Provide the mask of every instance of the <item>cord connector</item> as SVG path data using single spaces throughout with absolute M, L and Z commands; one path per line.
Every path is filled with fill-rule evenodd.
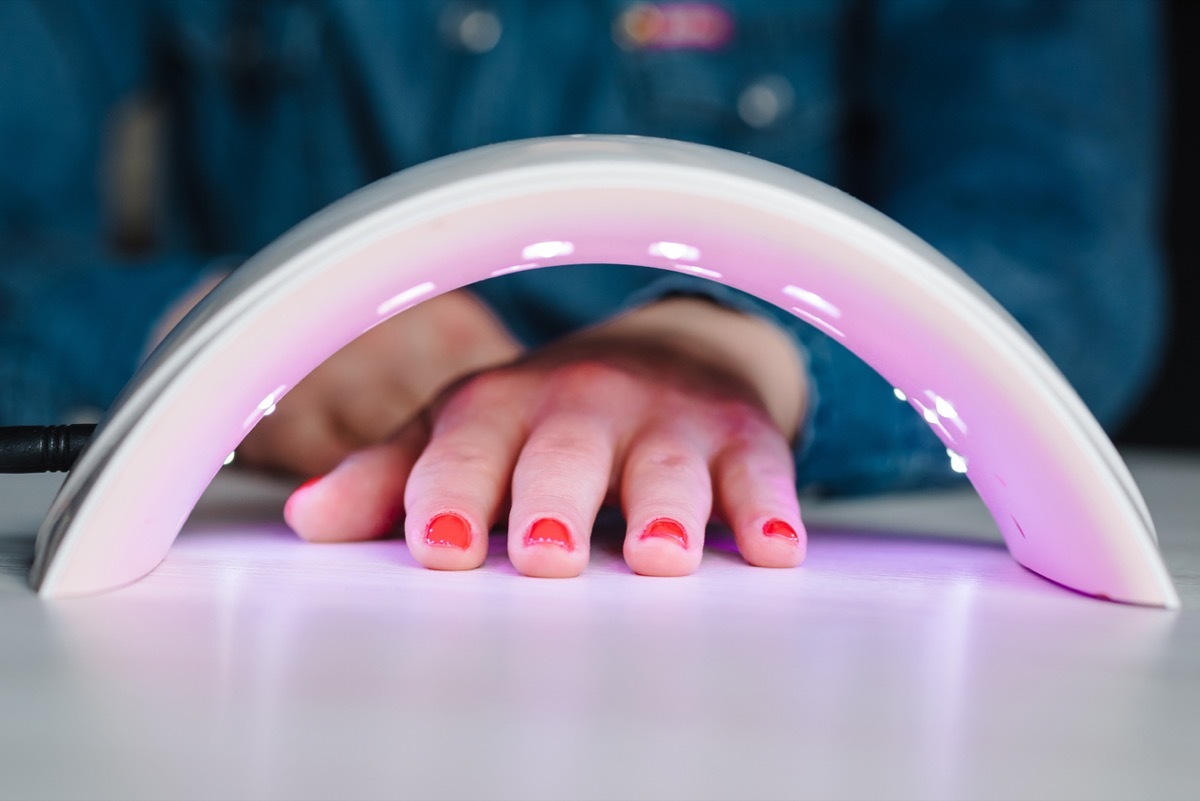
M 69 470 L 95 430 L 95 424 L 72 424 L 52 426 L 22 426 L 0 427 L 0 473 L 24 473 L 63 472 Z

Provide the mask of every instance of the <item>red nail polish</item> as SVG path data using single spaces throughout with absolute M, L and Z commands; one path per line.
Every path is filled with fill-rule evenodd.
M 569 551 L 573 549 L 573 544 L 567 527 L 559 521 L 551 518 L 540 518 L 533 523 L 524 540 L 526 546 L 538 544 L 553 544 L 564 548 Z
M 325 476 L 317 476 L 306 481 L 293 491 L 293 494 L 297 494 L 307 490 L 321 481 Z
M 767 536 L 790 540 L 798 543 L 799 539 L 797 534 L 791 526 L 782 520 L 776 519 L 772 519 L 763 525 L 763 533 Z
M 292 491 L 285 504 L 284 513 L 286 518 L 290 521 L 296 512 L 296 506 L 310 489 L 319 482 L 324 476 L 318 476 L 308 480 Z
M 641 535 L 640 539 L 646 539 L 652 537 L 660 537 L 674 540 L 686 549 L 688 542 L 686 533 L 682 525 L 670 518 L 658 518 L 648 524 Z
M 470 543 L 470 527 L 467 521 L 459 515 L 452 513 L 442 513 L 432 518 L 428 523 L 425 536 L 426 544 L 436 546 L 446 546 L 466 550 Z

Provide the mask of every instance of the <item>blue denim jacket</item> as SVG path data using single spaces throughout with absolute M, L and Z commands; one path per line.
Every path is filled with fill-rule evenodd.
M 910 228 L 957 262 L 1008 308 L 1053 358 L 1103 423 L 1113 424 L 1133 403 L 1152 370 L 1162 328 L 1162 274 L 1155 236 L 1160 100 L 1156 7 L 1147 3 L 907 1 L 662 3 L 497 0 L 477 3 L 269 0 L 255 2 L 0 2 L 0 423 L 52 421 L 73 405 L 106 406 L 133 370 L 151 322 L 208 264 L 250 254 L 309 214 L 375 178 L 434 157 L 496 141 L 577 132 L 643 134 L 699 141 L 767 158 L 849 190 Z M 676 292 L 701 293 L 772 318 L 792 332 L 806 353 L 817 399 L 797 451 L 799 484 L 831 492 L 877 491 L 951 479 L 942 445 L 879 376 L 829 338 L 787 314 L 708 282 L 631 267 L 589 266 L 509 276 L 475 287 L 523 341 L 535 345 L 637 302 Z M 113 240 L 130 203 L 112 178 L 114 150 L 151 166 L 153 197 L 141 203 L 153 249 L 137 258 L 119 255 Z M 151 107 L 157 135 L 131 140 L 126 109 Z

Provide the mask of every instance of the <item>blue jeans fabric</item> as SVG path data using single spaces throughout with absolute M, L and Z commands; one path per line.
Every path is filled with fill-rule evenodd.
M 1061 368 L 1100 420 L 1111 426 L 1131 407 L 1153 371 L 1163 328 L 1163 274 L 1156 236 L 1161 102 L 1157 7 L 1147 3 L 916 0 L 698 3 L 689 7 L 727 14 L 733 36 L 721 46 L 639 47 L 614 35 L 631 3 L 582 1 L 461 3 L 342 0 L 27 2 L 0 2 L 0 423 L 51 422 L 71 406 L 106 406 L 134 368 L 151 323 L 209 265 L 252 253 L 301 219 L 373 179 L 431 158 L 496 141 L 565 133 L 632 133 L 698 141 L 764 157 L 847 189 L 908 227 L 958 263 L 1012 312 Z M 521 339 L 532 346 L 666 293 L 698 293 L 773 319 L 792 333 L 805 352 L 817 399 L 796 451 L 799 487 L 835 493 L 871 492 L 954 480 L 943 446 L 879 376 L 829 338 L 781 311 L 707 281 L 632 267 L 592 266 L 507 276 L 474 287 Z M 151 249 L 134 258 L 114 246 L 123 190 L 110 176 L 121 114 L 136 99 L 158 123 L 150 208 Z M 454 26 L 473 10 L 499 26 L 499 38 L 483 53 Z M 671 15 L 687 4 L 659 3 Z

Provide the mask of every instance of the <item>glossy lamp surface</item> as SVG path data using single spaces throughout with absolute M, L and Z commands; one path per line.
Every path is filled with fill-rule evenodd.
M 458 154 L 407 170 L 366 187 L 302 223 L 236 271 L 178 326 L 126 387 L 64 483 L 39 533 L 32 582 L 44 597 L 91 594 L 138 580 L 161 562 L 200 495 L 249 430 L 312 369 L 368 328 L 428 298 L 491 276 L 578 263 L 642 265 L 714 279 L 786 309 L 842 343 L 885 377 L 941 437 L 953 468 L 966 474 L 991 512 L 1015 560 L 1045 577 L 1089 596 L 1173 608 L 1179 600 L 1161 558 L 1146 504 L 1110 441 L 1056 368 L 1008 314 L 958 268 L 898 224 L 833 188 L 774 164 L 705 146 L 636 137 L 578 136 L 513 142 Z

